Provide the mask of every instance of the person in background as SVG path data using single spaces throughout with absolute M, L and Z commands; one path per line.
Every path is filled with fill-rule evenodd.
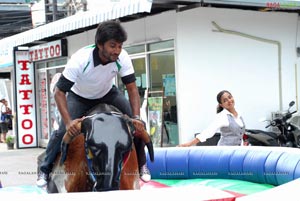
M 37 186 L 46 186 L 49 176 L 52 171 L 53 164 L 60 149 L 62 138 L 67 130 L 73 137 L 81 133 L 76 125 L 83 120 L 85 113 L 98 104 L 103 103 L 112 105 L 119 109 L 122 113 L 126 114 L 130 117 L 140 120 L 140 98 L 136 84 L 136 79 L 133 65 L 129 56 L 126 51 L 122 48 L 123 42 L 127 40 L 127 33 L 118 21 L 107 21 L 100 24 L 97 29 L 95 39 L 95 44 L 82 48 L 72 55 L 60 77 L 55 87 L 54 95 L 55 101 L 62 119 L 59 125 L 59 129 L 53 132 L 47 145 L 45 158 L 40 167 L 40 171 L 38 175 Z M 134 142 L 138 155 L 138 161 L 140 177 L 144 182 L 150 181 L 151 177 L 150 173 L 146 165 L 145 144 L 140 138 L 134 138 Z M 116 87 L 113 82 L 118 73 L 128 92 L 129 102 L 125 97 Z
M 57 73 L 53 75 L 50 85 L 51 99 L 53 99 L 54 101 L 51 100 L 50 102 L 52 103 L 51 106 L 53 108 L 52 111 L 52 127 L 57 130 L 59 127 L 59 122 L 61 121 L 61 117 L 58 109 L 56 105 L 54 98 L 55 86 L 61 75 L 60 71 L 59 73 L 58 71 Z
M 243 119 L 240 115 L 235 108 L 235 102 L 234 98 L 230 92 L 226 90 L 221 90 L 217 95 L 217 100 L 218 104 L 217 107 L 217 114 L 215 120 L 204 130 L 199 134 L 192 140 L 188 142 L 178 145 L 178 147 L 186 147 L 195 145 L 200 142 L 205 142 L 209 138 L 213 137 L 218 130 L 222 134 L 218 142 L 217 146 L 238 146 L 244 144 L 243 140 L 243 136 L 245 132 L 245 124 Z
M 0 100 L 0 118 L 1 116 L 0 123 L 0 132 L 1 134 L 0 139 L 0 143 L 4 143 L 5 142 L 8 131 L 8 119 L 6 115 L 8 111 L 9 113 L 9 109 L 7 105 L 8 104 L 5 98 L 3 97 L 1 97 Z

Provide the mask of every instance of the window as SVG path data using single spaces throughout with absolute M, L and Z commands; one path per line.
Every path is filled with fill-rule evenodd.
M 176 104 L 176 86 L 175 67 L 174 44 L 174 40 L 167 40 L 165 41 L 161 41 L 140 45 L 125 47 L 132 60 L 133 65 L 135 70 L 135 74 L 137 79 L 136 82 L 141 98 L 141 103 L 143 103 L 144 99 L 145 90 L 148 89 L 150 91 L 162 91 L 163 93 L 162 117 L 163 121 L 159 128 L 161 130 L 160 135 L 163 134 L 163 144 L 167 144 L 167 146 L 178 145 L 177 111 Z M 120 89 L 124 91 L 125 95 L 127 95 L 126 88 L 122 83 L 119 77 L 117 82 Z

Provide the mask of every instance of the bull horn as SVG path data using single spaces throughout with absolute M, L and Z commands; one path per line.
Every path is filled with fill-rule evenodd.
M 69 149 L 69 144 L 68 144 L 63 141 L 61 145 L 61 152 L 60 163 L 59 163 L 61 167 L 65 161 L 67 157 L 68 147 Z
M 147 147 L 149 154 L 151 162 L 155 161 L 154 160 L 154 150 L 152 141 L 150 139 L 150 142 L 146 143 L 145 143 Z
M 137 136 L 137 137 L 141 138 L 147 147 L 151 162 L 155 161 L 154 160 L 154 150 L 152 141 L 150 137 L 150 136 L 145 129 L 144 123 L 138 120 L 132 119 L 132 121 L 136 130 Z

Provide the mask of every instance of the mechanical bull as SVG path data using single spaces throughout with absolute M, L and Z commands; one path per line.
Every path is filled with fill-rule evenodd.
M 142 122 L 138 120 L 132 119 L 127 116 L 120 113 L 117 109 L 112 106 L 104 104 L 100 104 L 90 111 L 82 122 L 77 124 L 83 133 L 73 138 L 66 132 L 63 141 L 61 154 L 57 158 L 46 190 L 50 193 L 75 192 L 100 191 L 119 190 L 140 189 L 139 178 L 139 172 L 137 155 L 133 141 L 134 136 L 140 138 L 146 143 L 151 161 L 154 160 L 153 146 L 150 138 Z

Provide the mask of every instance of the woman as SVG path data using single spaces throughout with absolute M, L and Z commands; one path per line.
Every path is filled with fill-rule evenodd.
M 226 90 L 222 90 L 224 91 L 219 92 L 217 96 L 218 105 L 217 108 L 217 115 L 215 119 L 209 126 L 209 127 L 195 137 L 192 141 L 178 145 L 180 147 L 186 147 L 190 146 L 195 145 L 200 142 L 205 142 L 209 138 L 213 137 L 215 133 L 219 130 L 221 134 L 220 140 L 218 142 L 218 146 L 236 146 L 243 145 L 243 135 L 245 131 L 245 124 L 242 117 L 238 113 L 235 108 L 235 102 L 233 97 L 231 93 Z
M 10 110 L 7 105 L 8 103 L 5 98 L 1 97 L 0 100 L 0 117 L 1 115 L 0 124 L 0 143 L 2 143 L 6 141 L 6 137 L 8 132 L 8 120 L 9 115 L 7 114 L 11 111 Z M 2 140 L 1 137 L 1 133 L 2 135 Z

